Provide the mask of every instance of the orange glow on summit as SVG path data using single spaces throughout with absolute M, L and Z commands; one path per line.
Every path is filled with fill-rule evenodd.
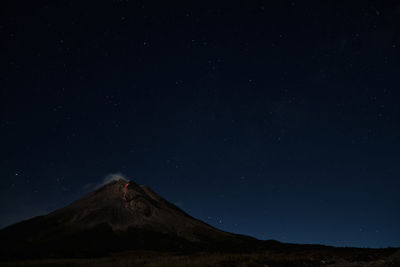
M 130 184 L 129 182 L 127 183 L 126 184 L 123 189 L 123 199 L 124 199 L 126 203 L 125 202 L 125 207 L 128 207 L 128 205 L 126 201 L 126 195 L 127 189 Z

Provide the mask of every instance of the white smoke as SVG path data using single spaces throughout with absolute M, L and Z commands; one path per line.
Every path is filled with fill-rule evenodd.
M 125 180 L 127 183 L 129 180 L 126 175 L 125 175 L 121 173 L 112 173 L 105 176 L 102 181 L 95 183 L 91 183 L 84 185 L 83 189 L 85 190 L 83 191 L 91 191 L 99 188 L 106 184 L 107 184 L 113 181 L 117 181 L 121 179 Z
M 130 181 L 129 180 L 124 174 L 120 173 L 111 173 L 113 174 L 108 174 L 103 180 L 103 182 L 98 186 L 100 186 L 104 185 L 113 181 L 117 181 L 121 179 L 126 181 Z

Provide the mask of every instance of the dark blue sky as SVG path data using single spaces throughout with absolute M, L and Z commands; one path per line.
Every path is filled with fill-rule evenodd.
M 145 184 L 192 215 L 223 230 L 287 242 L 369 247 L 400 246 L 400 105 L 398 76 L 400 72 L 400 5 L 393 1 L 324 1 L 317 3 L 298 1 L 273 1 L 266 5 L 258 1 L 229 4 L 178 5 L 145 1 L 4 1 L 0 18 L 1 49 L 0 60 L 0 227 L 63 207 L 88 192 L 110 174 L 121 173 L 140 184 Z

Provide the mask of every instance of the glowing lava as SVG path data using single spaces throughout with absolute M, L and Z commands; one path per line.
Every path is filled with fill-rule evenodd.
M 123 199 L 124 199 L 126 203 L 125 202 L 125 207 L 128 208 L 128 203 L 126 199 L 126 197 L 127 189 L 130 184 L 131 183 L 126 183 L 126 184 L 123 189 Z

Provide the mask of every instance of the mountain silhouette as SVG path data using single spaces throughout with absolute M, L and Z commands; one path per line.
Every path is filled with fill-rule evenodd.
M 186 251 L 210 250 L 215 251 L 227 250 L 231 251 L 238 250 L 242 251 L 259 245 L 261 241 L 251 237 L 225 232 L 192 217 L 176 206 L 164 199 L 148 187 L 121 179 L 109 183 L 67 206 L 46 215 L 37 217 L 6 227 L 0 231 L 0 244 L 3 249 L 0 253 L 1 258 L 40 258 L 63 257 L 90 257 L 106 255 L 111 252 L 127 250 Z
M 220 230 L 192 217 L 154 192 L 148 187 L 121 179 L 106 184 L 69 205 L 46 215 L 37 217 L 12 225 L 0 230 L 0 265 L 9 266 L 33 265 L 62 266 L 70 266 L 73 257 L 77 266 L 146 266 L 154 260 L 154 266 L 175 266 L 179 262 L 183 263 L 178 266 L 190 266 L 189 261 L 197 266 L 213 266 L 219 262 L 219 266 L 364 266 L 400 266 L 400 251 L 396 248 L 379 249 L 357 248 L 341 248 L 318 245 L 287 244 L 272 240 L 260 240 L 247 236 L 230 233 Z M 89 265 L 80 265 L 90 259 Z M 165 261 L 164 265 L 158 264 Z

